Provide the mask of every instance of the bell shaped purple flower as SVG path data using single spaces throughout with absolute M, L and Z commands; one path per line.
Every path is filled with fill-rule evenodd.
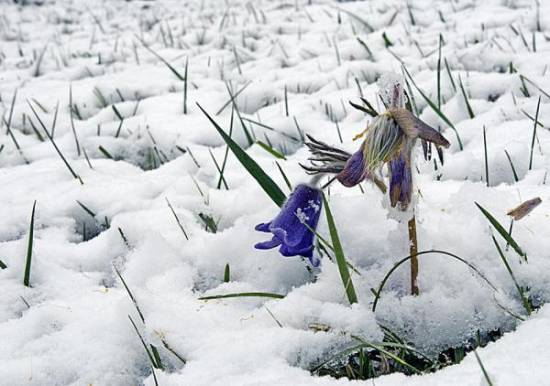
M 300 184 L 293 191 L 283 206 L 280 212 L 271 222 L 258 224 L 255 229 L 262 232 L 272 233 L 273 236 L 271 240 L 259 243 L 255 245 L 255 249 L 271 249 L 280 246 L 279 251 L 283 256 L 295 256 L 300 255 L 308 258 L 315 267 L 319 262 L 313 259 L 313 251 L 314 247 L 313 242 L 315 234 L 311 231 L 316 229 L 320 216 L 322 205 L 322 192 L 318 189 L 305 184 Z

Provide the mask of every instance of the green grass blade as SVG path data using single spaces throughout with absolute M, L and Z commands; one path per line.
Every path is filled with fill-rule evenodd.
M 397 268 L 415 256 L 419 256 L 433 253 L 440 254 L 450 257 L 459 261 L 466 265 L 470 268 L 482 279 L 495 291 L 498 289 L 489 281 L 485 275 L 481 272 L 472 264 L 466 260 L 452 253 L 440 250 L 428 250 L 419 252 L 413 255 L 410 255 L 402 259 L 395 264 L 388 272 L 380 283 L 377 291 L 373 290 L 375 297 L 373 302 L 372 311 L 375 312 L 379 300 L 381 295 L 382 290 L 390 277 Z
M 132 318 L 128 315 L 128 317 L 145 350 L 153 368 L 161 368 L 157 362 L 153 355 L 149 350 L 144 340 Z M 158 351 L 157 354 L 158 356 Z
M 27 102 L 32 111 L 42 127 L 48 137 L 54 148 L 73 177 L 78 180 L 82 185 L 84 184 L 82 180 L 79 175 L 77 175 L 68 162 L 62 153 L 53 139 L 53 138 L 46 128 L 44 124 L 36 111 L 29 101 L 27 99 Z
M 285 195 L 277 185 L 263 170 L 237 143 L 233 141 L 203 108 L 197 102 L 197 105 L 210 121 L 218 132 L 222 137 L 230 149 L 239 161 L 263 189 L 278 207 L 282 206 L 286 199 Z
M 334 250 L 335 256 L 342 281 L 350 304 L 357 303 L 357 297 L 345 257 L 336 227 L 328 202 L 323 194 L 323 199 L 325 207 L 325 212 Z
M 476 201 L 475 204 L 497 231 L 507 242 L 520 256 L 527 260 L 527 256 L 526 255 L 517 243 L 501 224 L 485 209 L 480 205 Z
M 226 180 L 224 176 L 224 172 L 221 168 L 210 148 L 208 150 L 210 155 L 217 170 L 220 176 L 220 179 L 226 190 L 229 190 L 229 188 Z
M 265 150 L 276 158 L 286 160 L 286 157 L 282 153 L 265 143 L 259 140 L 255 142 Z
M 34 227 L 36 199 L 33 204 L 30 225 L 29 229 L 28 242 L 25 268 L 23 284 L 28 287 L 30 287 L 30 277 L 32 257 L 33 247 Z
M 440 33 L 439 38 L 438 51 L 437 72 L 437 97 L 438 107 L 441 108 L 441 58 L 442 40 L 442 36 Z
M 75 140 L 75 144 L 77 149 L 77 154 L 79 157 L 81 153 L 80 146 L 78 138 L 76 131 L 74 122 L 73 103 L 72 88 L 72 84 L 70 84 L 69 87 L 69 111 L 71 127 L 73 135 Z M 52 131 L 53 133 L 53 128 Z
M 285 295 L 275 294 L 276 293 L 258 292 L 245 292 L 241 293 L 233 293 L 221 295 L 216 295 L 200 297 L 197 299 L 202 300 L 224 299 L 226 298 L 249 297 L 263 297 L 270 298 L 281 299 L 285 297 Z
M 540 105 L 541 101 L 541 97 L 539 95 L 535 117 L 533 131 L 532 139 L 531 143 L 530 152 L 529 165 L 528 170 L 531 170 L 532 168 L 533 157 L 535 141 L 536 137 L 537 129 L 537 125 L 539 114 Z
M 96 216 L 96 213 L 95 213 L 81 202 L 77 200 L 76 201 L 81 208 L 86 212 L 93 218 L 97 217 Z
M 292 191 L 293 190 L 292 185 L 286 174 L 278 162 L 276 160 L 276 165 L 283 178 L 285 183 L 289 190 L 290 191 Z
M 166 201 L 172 213 L 175 218 L 178 225 L 183 234 L 187 241 L 189 238 L 179 219 L 179 218 L 176 213 L 168 199 L 169 198 L 165 198 Z
M 474 350 L 474 353 L 477 361 L 482 371 L 484 377 L 488 385 L 489 386 L 493 386 L 493 383 L 490 378 L 476 350 Z
M 185 77 L 180 74 L 170 63 L 151 48 L 147 45 L 147 43 L 136 35 L 137 38 L 145 48 L 164 64 L 165 64 L 168 69 L 181 81 L 185 81 Z
M 229 264 L 226 264 L 224 270 L 224 278 L 223 280 L 226 284 L 227 283 L 231 281 L 230 276 L 230 268 Z
M 114 158 L 104 147 L 100 145 L 98 148 L 101 153 L 106 157 L 109 159 L 110 159 L 114 160 Z
M 0 260 L 0 269 L 6 269 L 7 267 L 7 266 L 4 262 Z
M 145 323 L 145 320 L 136 300 L 129 288 L 122 276 L 119 270 L 113 265 L 113 267 L 117 275 L 121 281 L 137 311 L 140 318 L 143 323 Z
M 234 109 L 237 114 L 237 116 L 239 119 L 240 124 L 250 146 L 254 143 L 254 140 L 252 136 L 246 126 L 241 115 L 237 105 L 236 103 L 235 96 L 234 96 L 228 83 L 226 83 L 226 88 L 232 102 L 233 109 Z
M 510 266 L 499 245 L 494 236 L 492 238 L 494 243 L 501 258 L 506 268 L 512 279 L 520 297 L 522 299 L 522 303 L 528 315 L 531 315 L 532 309 L 528 300 L 522 288 L 518 283 L 512 270 Z
M 484 125 L 483 130 L 484 152 L 484 156 L 485 170 L 486 184 L 488 188 L 490 184 L 489 175 L 488 157 L 487 146 L 486 129 Z
M 186 60 L 185 64 L 184 77 L 184 88 L 183 95 L 184 99 L 183 104 L 183 113 L 187 115 L 187 106 L 188 86 L 188 73 L 189 57 L 187 57 Z
M 518 182 L 519 180 L 517 173 L 512 160 L 507 150 L 504 150 L 505 153 L 511 167 L 512 172 L 514 177 L 515 182 Z
M 459 74 L 459 84 L 467 109 L 469 116 L 471 119 L 475 117 L 475 115 L 471 106 L 469 102 L 469 99 L 463 85 L 462 79 L 461 78 Z

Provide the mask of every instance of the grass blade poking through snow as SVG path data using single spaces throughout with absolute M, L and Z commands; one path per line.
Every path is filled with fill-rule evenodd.
M 149 350 L 146 343 L 145 342 L 136 325 L 132 318 L 128 315 L 128 317 L 136 332 L 144 348 L 151 363 L 153 368 L 155 368 L 162 369 L 162 365 L 156 362 L 156 358 L 153 355 Z
M 184 77 L 185 77 L 184 82 L 183 99 L 184 97 L 183 104 L 183 114 L 187 114 L 187 104 L 188 84 L 188 69 L 189 59 L 187 56 L 185 64 Z
M 475 117 L 475 115 L 471 106 L 466 92 L 464 88 L 462 80 L 459 74 L 459 84 L 465 103 L 469 116 L 471 119 Z
M 441 108 L 441 56 L 442 40 L 442 36 L 440 33 L 439 38 L 438 51 L 437 72 L 437 96 L 438 108 Z
M 132 323 L 150 358 L 152 363 L 153 367 L 160 369 L 164 368 L 157 348 L 152 344 L 150 344 L 151 351 L 152 355 L 150 353 L 143 339 L 139 333 L 137 327 L 129 315 L 128 316 Z M 143 324 L 145 325 L 145 319 L 141 311 L 135 298 L 126 283 L 119 271 L 114 265 L 113 267 L 124 286 L 128 294 L 134 305 Z
M 286 160 L 286 157 L 279 151 L 275 149 L 269 145 L 262 141 L 258 140 L 255 142 L 263 149 L 267 152 L 274 156 L 276 158 Z
M 507 150 L 504 150 L 505 153 L 508 160 L 510 164 L 513 175 L 515 182 L 518 182 L 519 180 L 515 167 L 511 158 Z
M 536 139 L 537 125 L 539 115 L 539 111 L 540 107 L 541 98 L 539 95 L 536 112 L 534 123 L 533 133 L 532 138 L 530 151 L 529 166 L 528 170 L 531 170 L 532 168 L 533 155 L 535 140 Z
M 493 226 L 497 231 L 507 242 L 517 253 L 527 261 L 527 256 L 517 243 L 508 232 L 489 212 L 476 202 L 475 203 L 476 205 Z
M 280 299 L 284 298 L 286 296 L 282 295 L 273 293 L 261 292 L 244 292 L 242 293 L 234 293 L 219 295 L 206 296 L 197 298 L 200 300 L 205 300 L 222 299 L 226 298 L 247 297 L 262 297 Z
M 416 253 L 416 257 L 417 256 L 434 253 L 441 254 L 455 259 L 461 262 L 466 265 L 470 268 L 485 282 L 495 291 L 498 289 L 488 280 L 486 276 L 477 269 L 474 265 L 470 263 L 466 260 L 452 253 L 440 250 L 429 250 Z M 376 307 L 380 298 L 382 289 L 383 289 L 387 281 L 394 271 L 400 266 L 412 258 L 414 256 L 409 255 L 396 263 L 388 272 L 380 283 L 377 290 L 372 290 L 375 296 L 373 303 L 372 310 L 374 312 L 376 311 Z
M 176 220 L 176 221 L 186 240 L 189 240 L 187 233 L 183 227 L 183 226 L 180 221 L 179 218 L 176 213 L 168 199 L 169 198 L 165 198 L 167 204 Z
M 136 37 L 144 47 L 145 48 L 165 65 L 179 80 L 184 81 L 185 81 L 185 77 L 180 74 L 170 63 L 155 51 L 151 48 L 150 48 L 148 44 L 138 36 L 136 34 Z
M 474 350 L 474 354 L 479 365 L 482 371 L 484 378 L 488 385 L 489 386 L 493 386 L 493 383 L 490 378 L 476 350 Z
M 486 129 L 484 125 L 483 129 L 483 133 L 484 151 L 485 173 L 486 179 L 486 183 L 487 187 L 490 187 L 489 174 L 488 157 L 487 146 Z
M 0 269 L 6 269 L 7 267 L 7 266 L 4 262 L 0 260 Z
M 323 200 L 325 207 L 325 212 L 334 250 L 335 256 L 343 284 L 350 304 L 357 303 L 357 296 L 355 290 L 341 244 L 334 220 L 330 210 L 329 204 L 324 195 L 323 196 Z
M 30 274 L 32 258 L 33 243 L 34 231 L 34 223 L 35 215 L 36 199 L 33 204 L 29 232 L 26 259 L 24 278 L 23 284 L 28 287 L 30 287 Z
M 224 278 L 223 280 L 226 284 L 227 283 L 231 281 L 230 276 L 230 268 L 229 264 L 226 264 L 224 270 Z
M 494 236 L 492 238 L 494 243 L 501 258 L 506 268 L 512 279 L 520 297 L 522 301 L 523 306 L 528 314 L 526 315 L 531 315 L 532 311 L 528 298 L 525 295 L 523 288 L 519 285 L 511 268 L 499 245 Z
M 275 161 L 276 165 L 286 184 L 290 192 L 291 191 L 293 190 L 292 185 L 286 174 L 280 165 L 277 161 Z
M 77 175 L 68 162 L 62 153 L 53 139 L 53 138 L 46 128 L 36 111 L 30 102 L 27 99 L 27 102 L 29 106 L 45 132 L 56 151 L 73 177 L 76 179 L 83 185 L 84 183 L 80 177 L 81 176 Z
M 218 132 L 222 137 L 230 149 L 239 161 L 263 189 L 278 207 L 282 206 L 286 199 L 285 195 L 278 186 L 263 170 L 237 143 L 233 141 L 202 107 L 197 102 L 197 105 L 210 121 Z

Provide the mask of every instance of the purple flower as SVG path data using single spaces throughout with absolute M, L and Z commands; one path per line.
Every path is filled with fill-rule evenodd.
M 315 230 L 319 219 L 322 206 L 322 193 L 319 189 L 303 184 L 301 184 L 296 187 L 283 206 L 280 212 L 271 222 L 258 224 L 255 229 L 262 232 L 272 233 L 273 236 L 271 240 L 259 243 L 255 245 L 255 249 L 270 249 L 280 246 L 279 251 L 283 256 L 295 256 L 300 255 L 309 258 L 313 265 L 318 265 L 318 262 L 313 259 L 313 247 L 314 233 L 310 230 Z
M 419 138 L 442 147 L 449 147 L 449 143 L 440 133 L 423 122 L 406 109 L 393 107 L 385 113 L 377 116 L 369 127 L 364 141 L 359 150 L 349 157 L 346 163 L 336 177 L 340 183 L 347 187 L 355 186 L 366 178 L 372 180 L 385 192 L 385 188 L 382 181 L 377 178 L 376 171 L 381 165 L 388 164 L 390 177 L 390 199 L 392 207 L 399 205 L 400 209 L 405 210 L 410 204 L 413 191 L 411 165 L 411 155 L 415 140 Z
M 404 152 L 400 152 L 397 158 L 394 159 L 389 162 L 390 186 L 390 202 L 392 207 L 395 207 L 399 203 L 401 208 L 406 209 L 411 202 L 412 192 L 412 175 L 410 161 Z

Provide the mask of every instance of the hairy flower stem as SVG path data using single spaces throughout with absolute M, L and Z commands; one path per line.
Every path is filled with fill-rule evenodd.
M 418 251 L 418 247 L 416 227 L 416 220 L 414 214 L 408 222 L 408 226 L 409 246 L 411 258 L 410 260 L 411 282 L 411 294 L 415 296 L 419 294 L 419 290 L 417 281 L 418 277 L 418 257 L 417 255 Z
M 411 282 L 411 295 L 415 296 L 419 295 L 418 278 L 418 273 L 419 269 L 418 262 L 418 246 L 416 226 L 416 220 L 414 212 L 416 208 L 404 208 L 404 210 L 413 210 L 412 216 L 408 221 L 408 229 L 409 249 L 411 257 L 410 262 Z M 387 96 L 389 100 L 389 107 L 401 107 L 406 106 L 404 92 L 402 82 L 397 82 L 392 85 Z M 412 194 L 417 195 L 416 190 L 411 187 Z M 404 167 L 412 169 L 413 165 L 408 164 Z M 412 147 L 409 150 L 409 159 L 411 159 L 410 154 Z M 414 207 L 416 200 L 412 200 Z M 407 106 L 411 111 L 410 106 Z

